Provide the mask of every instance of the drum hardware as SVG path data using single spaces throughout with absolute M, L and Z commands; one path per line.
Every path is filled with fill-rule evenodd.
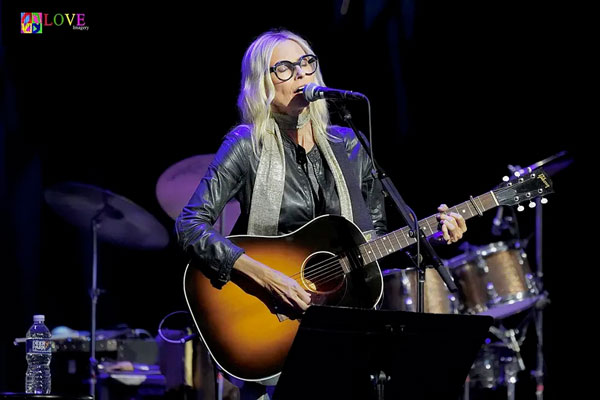
M 482 389 L 496 389 L 500 386 L 506 387 L 507 400 L 514 400 L 516 385 L 518 381 L 518 373 L 527 369 L 521 355 L 521 349 L 527 330 L 527 324 L 523 328 L 519 327 L 515 328 L 507 329 L 502 326 L 498 327 L 494 326 L 490 327 L 489 332 L 498 339 L 494 342 L 488 337 L 472 367 L 465 385 L 469 387 L 465 389 L 464 396 L 464 400 L 468 399 L 471 389 L 479 388 Z
M 167 231 L 152 215 L 136 204 L 129 200 L 104 189 L 95 186 L 74 182 L 63 182 L 45 190 L 44 195 L 46 201 L 55 212 L 72 224 L 80 228 L 91 230 L 92 242 L 92 286 L 89 291 L 91 299 L 90 366 L 90 394 L 94 399 L 96 380 L 98 373 L 98 361 L 96 357 L 96 309 L 99 296 L 105 291 L 97 287 L 98 263 L 98 241 L 102 240 L 121 246 L 142 249 L 160 249 L 166 247 L 169 241 L 169 237 Z
M 546 292 L 543 292 L 543 262 L 542 251 L 543 233 L 542 229 L 543 223 L 543 218 L 542 205 L 547 203 L 546 198 L 538 198 L 533 202 L 529 202 L 537 206 L 535 209 L 535 248 L 536 270 L 536 280 L 539 290 L 542 294 L 540 300 L 536 303 L 536 307 L 534 313 L 534 319 L 537 339 L 536 368 L 532 373 L 536 380 L 536 400 L 543 400 L 544 376 L 544 365 L 545 367 L 543 348 L 543 309 L 549 301 Z M 573 158 L 567 156 L 567 151 L 562 151 L 524 168 L 518 166 L 508 165 L 508 168 L 514 176 L 518 177 L 524 174 L 533 172 L 537 169 L 543 166 L 545 171 L 551 176 L 566 168 L 573 162 Z

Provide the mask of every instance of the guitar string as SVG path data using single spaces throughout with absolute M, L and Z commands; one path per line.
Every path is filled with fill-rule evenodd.
M 339 275 L 336 267 L 341 264 L 339 262 L 339 256 L 335 256 L 324 260 L 313 265 L 310 271 L 304 274 L 304 278 L 314 283 L 322 283 L 317 281 L 317 279 L 325 279 L 326 281 L 331 280 L 331 273 L 334 272 L 333 278 Z M 353 264 L 362 264 L 362 260 L 353 253 L 351 253 L 347 258 L 354 258 Z M 302 283 L 301 277 L 295 278 L 303 273 L 301 271 L 289 276 L 298 282 Z M 376 243 L 377 250 L 382 256 L 384 255 L 378 245 Z M 408 239 L 404 236 L 404 240 L 409 244 Z M 386 249 L 385 244 L 381 245 Z M 397 236 L 395 240 L 398 240 Z
M 324 277 L 324 274 L 331 272 L 331 267 L 335 267 L 340 262 L 336 261 L 340 258 L 338 257 L 333 257 L 322 261 L 312 266 L 310 273 L 305 273 L 304 277 L 314 282 L 315 279 Z M 404 247 L 411 244 L 406 233 L 402 229 L 398 231 L 404 235 L 402 238 L 406 243 L 406 245 L 402 245 L 399 240 L 397 235 L 393 236 L 401 247 Z M 375 243 L 377 250 L 382 257 L 389 253 L 384 254 L 377 243 Z M 356 257 L 353 257 L 357 259 L 353 262 L 360 264 L 362 263 L 360 259 Z M 388 250 L 384 243 L 382 243 L 383 250 Z M 303 272 L 299 272 L 290 276 L 293 277 L 300 274 Z M 453 211 L 454 207 L 449 210 Z M 332 261 L 335 264 L 331 264 Z
M 338 269 L 336 268 L 342 264 L 338 261 L 340 256 L 335 256 L 322 261 L 313 265 L 310 271 L 304 274 L 304 278 L 314 284 L 321 284 L 323 283 L 344 275 L 343 269 Z M 362 264 L 361 259 L 352 252 L 346 257 L 350 258 L 354 258 L 353 264 Z M 302 271 L 289 276 L 298 282 L 303 284 L 301 276 Z M 338 274 L 341 270 L 342 274 Z M 296 276 L 300 276 L 297 279 Z
M 337 271 L 337 266 L 341 265 L 339 261 L 335 258 L 331 258 L 329 263 L 322 265 L 317 268 L 313 268 L 303 275 L 304 279 L 308 280 L 314 283 L 319 279 L 331 273 Z M 294 280 L 302 280 L 302 276 L 298 276 L 298 278 L 295 278 L 296 275 L 302 275 L 301 273 L 297 273 L 291 276 Z
M 336 267 L 341 265 L 337 263 L 332 265 L 327 272 L 324 272 L 317 276 L 311 278 L 307 278 L 307 280 L 316 285 L 320 285 L 335 278 L 344 276 L 344 272 L 340 267 L 339 269 Z
M 326 266 L 322 265 L 318 268 L 316 268 L 316 272 L 308 273 L 304 275 L 305 279 L 309 280 L 312 284 L 321 285 L 339 277 L 343 277 L 345 273 L 341 267 L 341 264 L 338 260 L 339 257 L 332 257 L 322 262 L 314 265 L 318 265 L 325 262 L 329 262 Z M 361 260 L 357 257 L 353 257 L 357 259 L 353 262 L 356 264 L 361 264 Z M 297 282 L 302 283 L 301 278 L 297 279 L 294 278 Z M 290 277 L 293 277 L 300 274 L 298 272 Z M 357 255 L 352 253 L 347 257 L 351 257 L 352 255 L 356 256 Z
M 318 285 L 323 285 L 331 281 L 340 277 L 342 277 L 343 279 L 344 274 L 332 274 L 334 275 L 330 275 L 330 277 L 326 279 L 323 279 L 318 282 Z
M 325 276 L 319 277 L 321 278 L 317 281 L 310 281 L 318 285 L 323 285 L 333 280 L 341 277 L 343 278 L 345 274 L 344 275 L 343 270 L 341 274 L 337 273 L 340 271 L 334 271 L 330 274 Z
M 313 265 L 309 272 L 304 274 L 304 279 L 309 281 L 314 284 L 321 284 L 335 278 L 344 274 L 343 269 L 338 270 L 337 268 L 340 264 L 339 260 L 339 256 L 335 256 L 317 263 Z M 301 278 L 302 271 L 301 271 L 289 276 L 298 282 L 302 284 L 302 276 Z M 458 211 L 456 206 L 450 208 L 449 211 Z M 420 222 L 428 223 L 429 217 Z M 354 262 L 361 264 L 360 258 Z M 381 254 L 381 252 L 378 245 L 376 243 L 377 249 Z M 408 238 L 404 237 L 405 241 L 409 244 Z M 339 271 L 343 271 L 341 275 L 339 273 Z M 405 234 L 401 229 L 401 233 Z M 396 240 L 399 239 L 395 236 Z
M 336 257 L 332 257 L 314 265 L 310 272 L 305 274 L 304 278 L 308 280 L 312 283 L 321 285 L 345 274 L 338 259 L 341 257 L 337 256 Z M 351 252 L 345 256 L 349 258 L 354 258 L 354 264 L 362 264 L 364 261 L 353 252 Z M 451 207 L 450 211 L 458 212 L 457 207 Z M 383 257 L 384 255 L 377 244 L 377 249 Z M 301 278 L 298 279 L 294 278 L 297 282 L 302 283 Z M 300 272 L 290 276 L 293 277 L 302 273 Z M 405 241 L 409 244 L 408 238 L 404 237 Z M 386 249 L 385 244 L 382 248 Z M 340 265 L 340 269 L 336 268 Z M 395 237 L 397 241 L 399 239 Z M 317 266 L 317 268 L 313 267 Z
M 310 273 L 305 273 L 304 276 L 306 278 L 315 278 L 324 268 L 328 268 L 332 266 L 331 262 L 337 263 L 340 256 L 336 256 L 324 260 L 320 262 L 313 265 Z M 402 245 L 398 240 L 398 237 L 394 236 L 398 242 L 400 246 L 404 247 L 410 244 L 406 236 L 402 239 L 407 242 L 406 245 Z M 384 254 L 376 243 L 375 244 L 377 250 L 381 256 L 387 255 L 388 253 Z M 302 271 L 301 271 L 289 276 L 293 278 L 298 275 L 302 275 Z M 362 263 L 358 257 L 354 262 L 360 264 Z M 384 244 L 381 245 L 386 249 Z M 371 242 L 371 246 L 374 244 Z
M 324 268 L 328 268 L 333 264 L 331 263 L 336 263 L 339 258 L 339 256 L 333 256 L 317 263 L 313 265 L 310 271 L 311 272 L 315 271 L 314 272 L 318 273 L 320 271 Z M 302 269 L 301 271 L 291 275 L 289 276 L 293 278 L 298 275 L 302 275 Z M 307 277 L 309 276 L 309 273 L 305 273 L 304 276 Z M 314 276 L 311 273 L 310 276 Z

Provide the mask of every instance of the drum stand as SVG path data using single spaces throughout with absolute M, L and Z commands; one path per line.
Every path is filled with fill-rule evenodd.
M 527 329 L 527 325 L 523 328 L 507 329 L 500 324 L 500 328 L 492 325 L 488 331 L 500 341 L 490 343 L 497 349 L 484 354 L 488 356 L 492 355 L 491 361 L 486 362 L 485 368 L 499 375 L 492 374 L 492 378 L 487 377 L 486 384 L 494 386 L 484 386 L 490 389 L 495 387 L 500 383 L 506 386 L 507 400 L 515 400 L 515 391 L 518 378 L 518 373 L 525 370 L 525 365 L 520 353 Z M 465 382 L 465 389 L 463 395 L 463 400 L 469 400 L 471 378 L 470 373 Z M 523 333 L 519 339 L 518 335 L 519 333 Z M 523 323 L 529 323 L 528 319 Z M 497 371 L 493 368 L 497 366 Z
M 525 366 L 520 353 L 520 346 L 523 342 L 525 337 L 525 333 L 519 341 L 516 337 L 518 330 L 512 329 L 497 328 L 493 326 L 489 330 L 503 342 L 505 348 L 510 349 L 512 352 L 513 356 L 501 357 L 500 361 L 504 363 L 504 380 L 507 390 L 507 400 L 515 400 L 515 391 L 518 372 L 525 370 Z
M 539 289 L 542 294 L 542 298 L 535 307 L 534 312 L 534 320 L 537 338 L 536 369 L 532 373 L 536 380 L 536 400 L 543 400 L 544 383 L 544 365 L 543 342 L 543 308 L 548 301 L 545 294 L 543 284 L 542 240 L 542 203 L 540 198 L 536 198 L 536 222 L 535 226 L 536 234 L 535 233 L 536 240 L 535 244 L 536 252 L 536 272 Z
M 540 293 L 542 293 L 541 298 L 537 303 L 534 310 L 534 319 L 537 339 L 536 368 L 532 373 L 536 380 L 536 400 L 543 400 L 544 386 L 544 365 L 543 342 L 543 308 L 549 301 L 543 286 L 543 259 L 542 255 L 543 221 L 542 205 L 545 204 L 544 199 L 537 197 L 534 203 L 529 205 L 536 208 L 535 223 L 535 237 L 536 275 Z M 523 169 L 518 166 L 508 166 L 512 174 L 516 176 L 531 172 L 537 168 L 549 163 L 566 155 L 566 151 L 563 151 Z M 563 165 L 559 169 L 568 166 L 571 161 L 563 161 Z

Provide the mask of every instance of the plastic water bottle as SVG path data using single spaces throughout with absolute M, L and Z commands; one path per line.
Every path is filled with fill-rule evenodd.
M 51 333 L 44 323 L 45 319 L 45 315 L 33 315 L 33 324 L 27 332 L 26 337 L 26 358 L 28 366 L 26 371 L 25 388 L 25 392 L 29 394 L 49 394 L 51 390 L 51 380 L 50 365 L 52 353 L 51 352 L 52 344 L 51 339 Z

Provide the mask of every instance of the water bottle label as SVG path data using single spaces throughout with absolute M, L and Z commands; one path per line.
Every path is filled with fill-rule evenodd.
M 40 353 L 42 354 L 47 353 L 51 353 L 52 342 L 50 340 L 40 339 L 32 339 L 26 339 L 26 353 Z

